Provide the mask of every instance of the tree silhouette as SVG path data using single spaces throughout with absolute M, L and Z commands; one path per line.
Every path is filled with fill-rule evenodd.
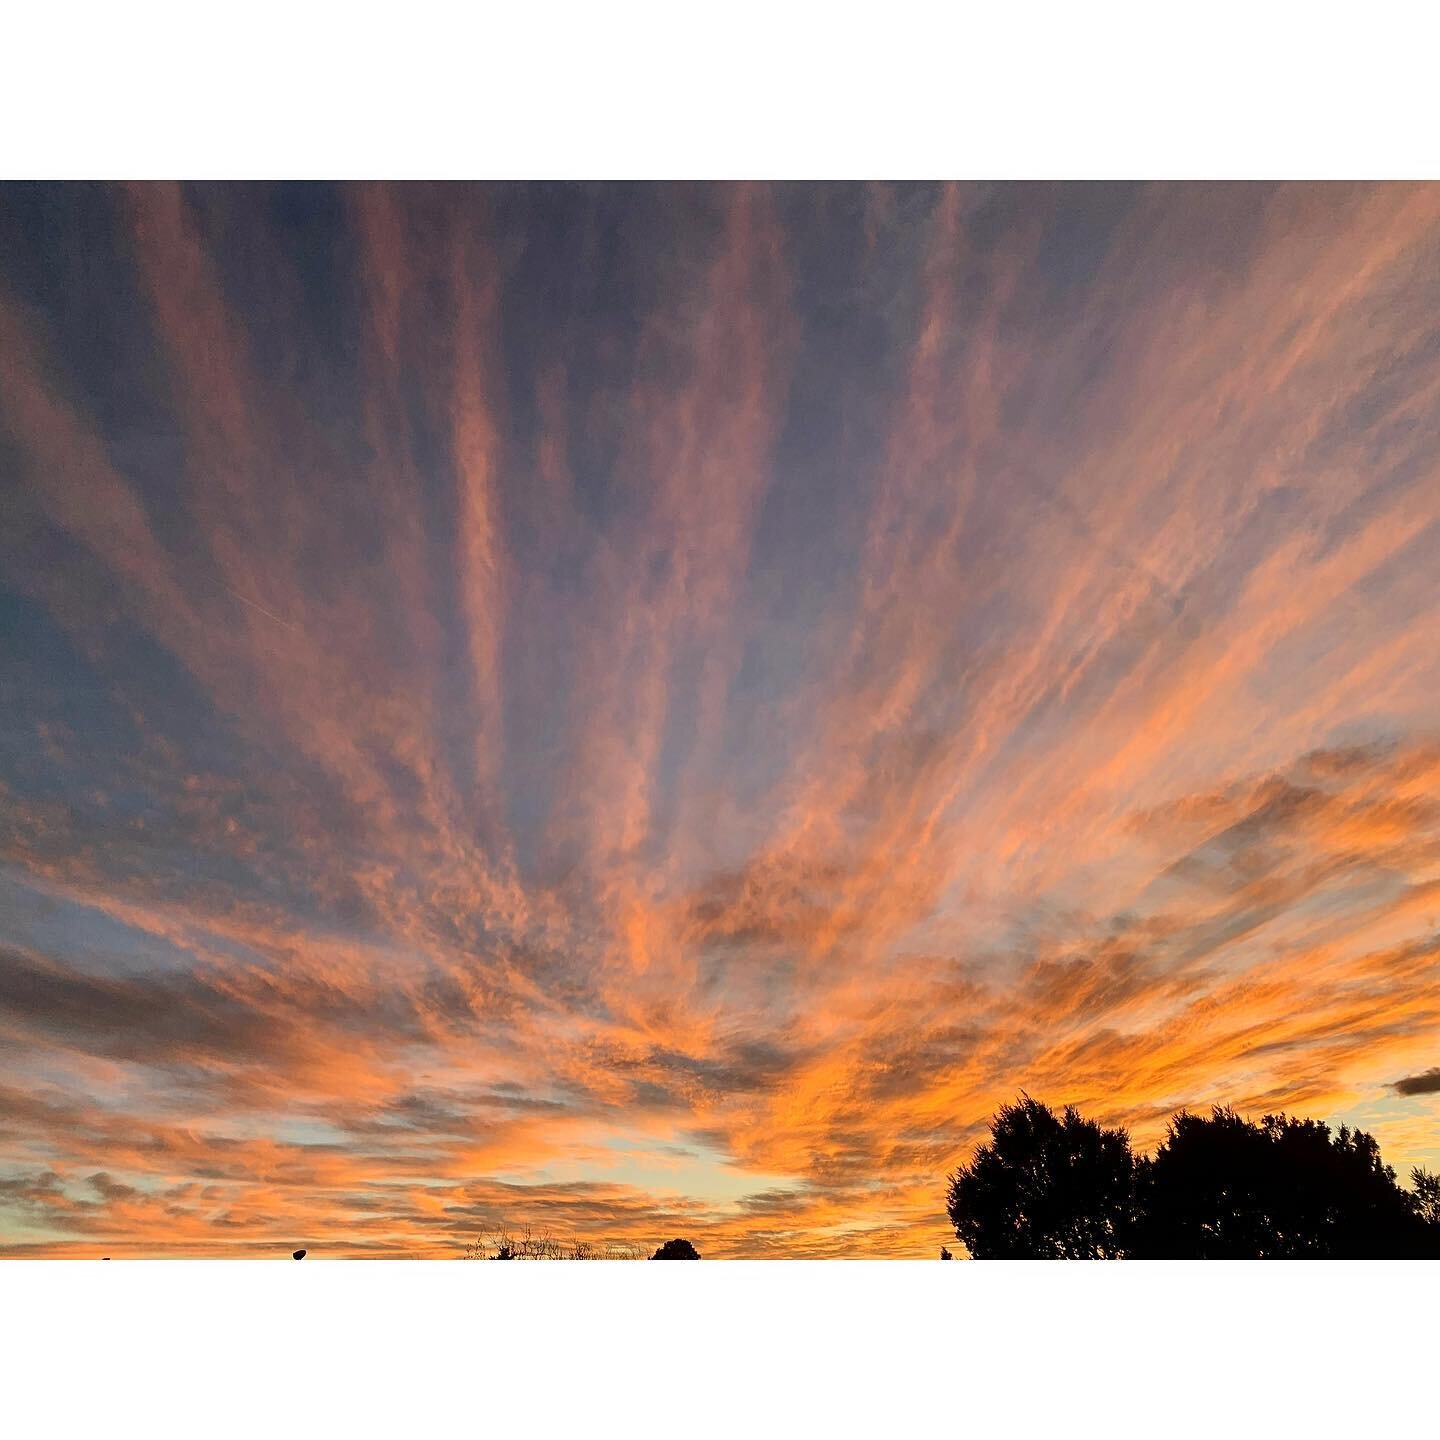
M 1274 1114 L 1249 1122 L 1230 1109 L 1216 1107 L 1208 1118 L 1183 1112 L 1175 1116 L 1154 1160 L 1141 1162 L 1139 1190 L 1144 1218 L 1136 1230 L 1134 1255 L 1149 1258 L 1395 1258 L 1435 1253 L 1436 1230 L 1425 1222 L 1420 1185 L 1413 1196 L 1401 1189 L 1370 1134 L 1342 1127 L 1336 1135 L 1324 1123 Z
M 1024 1094 L 1016 1104 L 1002 1106 L 992 1122 L 990 1141 L 981 1145 L 968 1165 L 961 1166 L 949 1178 L 946 1212 L 974 1258 L 1117 1258 L 1125 1253 L 1135 1217 L 1135 1164 L 1124 1129 L 1104 1129 L 1068 1106 L 1061 1116 Z
M 650 1258 L 654 1260 L 698 1260 L 702 1257 L 691 1243 L 684 1239 L 673 1239 L 660 1246 Z
M 1440 1231 L 1440 1176 L 1417 1166 L 1412 1168 L 1411 1175 L 1414 1194 L 1414 1207 L 1417 1215 L 1423 1223 Z
M 1068 1107 L 1062 1116 L 1024 1095 L 1019 1103 L 1002 1107 L 992 1122 L 991 1139 L 949 1178 L 946 1210 L 974 1258 L 1440 1258 L 1440 1177 L 1415 1167 L 1410 1191 L 1401 1188 L 1371 1135 L 1279 1114 L 1251 1122 L 1228 1108 L 1215 1108 L 1208 1117 L 1179 1111 L 1153 1159 L 1133 1158 L 1125 1131 L 1103 1129 Z

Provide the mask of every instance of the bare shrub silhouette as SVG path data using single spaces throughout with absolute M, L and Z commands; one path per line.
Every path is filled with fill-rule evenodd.
M 537 1232 L 527 1224 L 518 1235 L 506 1230 L 479 1237 L 467 1247 L 465 1258 L 475 1260 L 639 1260 L 643 1252 L 632 1242 L 597 1243 L 579 1239 L 566 1241 L 559 1239 L 549 1232 Z

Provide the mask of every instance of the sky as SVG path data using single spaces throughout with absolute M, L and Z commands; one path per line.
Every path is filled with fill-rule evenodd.
M 1079 1108 L 1153 1148 L 1172 1110 L 1221 1103 L 1363 1125 L 1398 1171 L 1440 1163 L 1440 195 L 1437 185 L 561 185 L 501 186 L 0 186 L 0 1255 L 458 1256 L 475 1236 L 526 1226 L 606 1246 L 691 1238 L 706 1257 L 932 1257 L 948 1239 L 944 1180 L 1017 1093 Z

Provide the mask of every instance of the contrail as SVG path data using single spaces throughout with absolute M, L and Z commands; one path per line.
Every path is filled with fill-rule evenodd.
M 292 632 L 299 634 L 303 633 L 298 627 L 280 617 L 258 603 L 243 596 L 226 585 L 225 589 L 235 598 L 265 615 Z

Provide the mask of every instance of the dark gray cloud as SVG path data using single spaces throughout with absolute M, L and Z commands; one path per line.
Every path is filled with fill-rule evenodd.
M 1440 1065 L 1393 1082 L 1392 1088 L 1401 1096 L 1411 1096 L 1440 1093 Z

